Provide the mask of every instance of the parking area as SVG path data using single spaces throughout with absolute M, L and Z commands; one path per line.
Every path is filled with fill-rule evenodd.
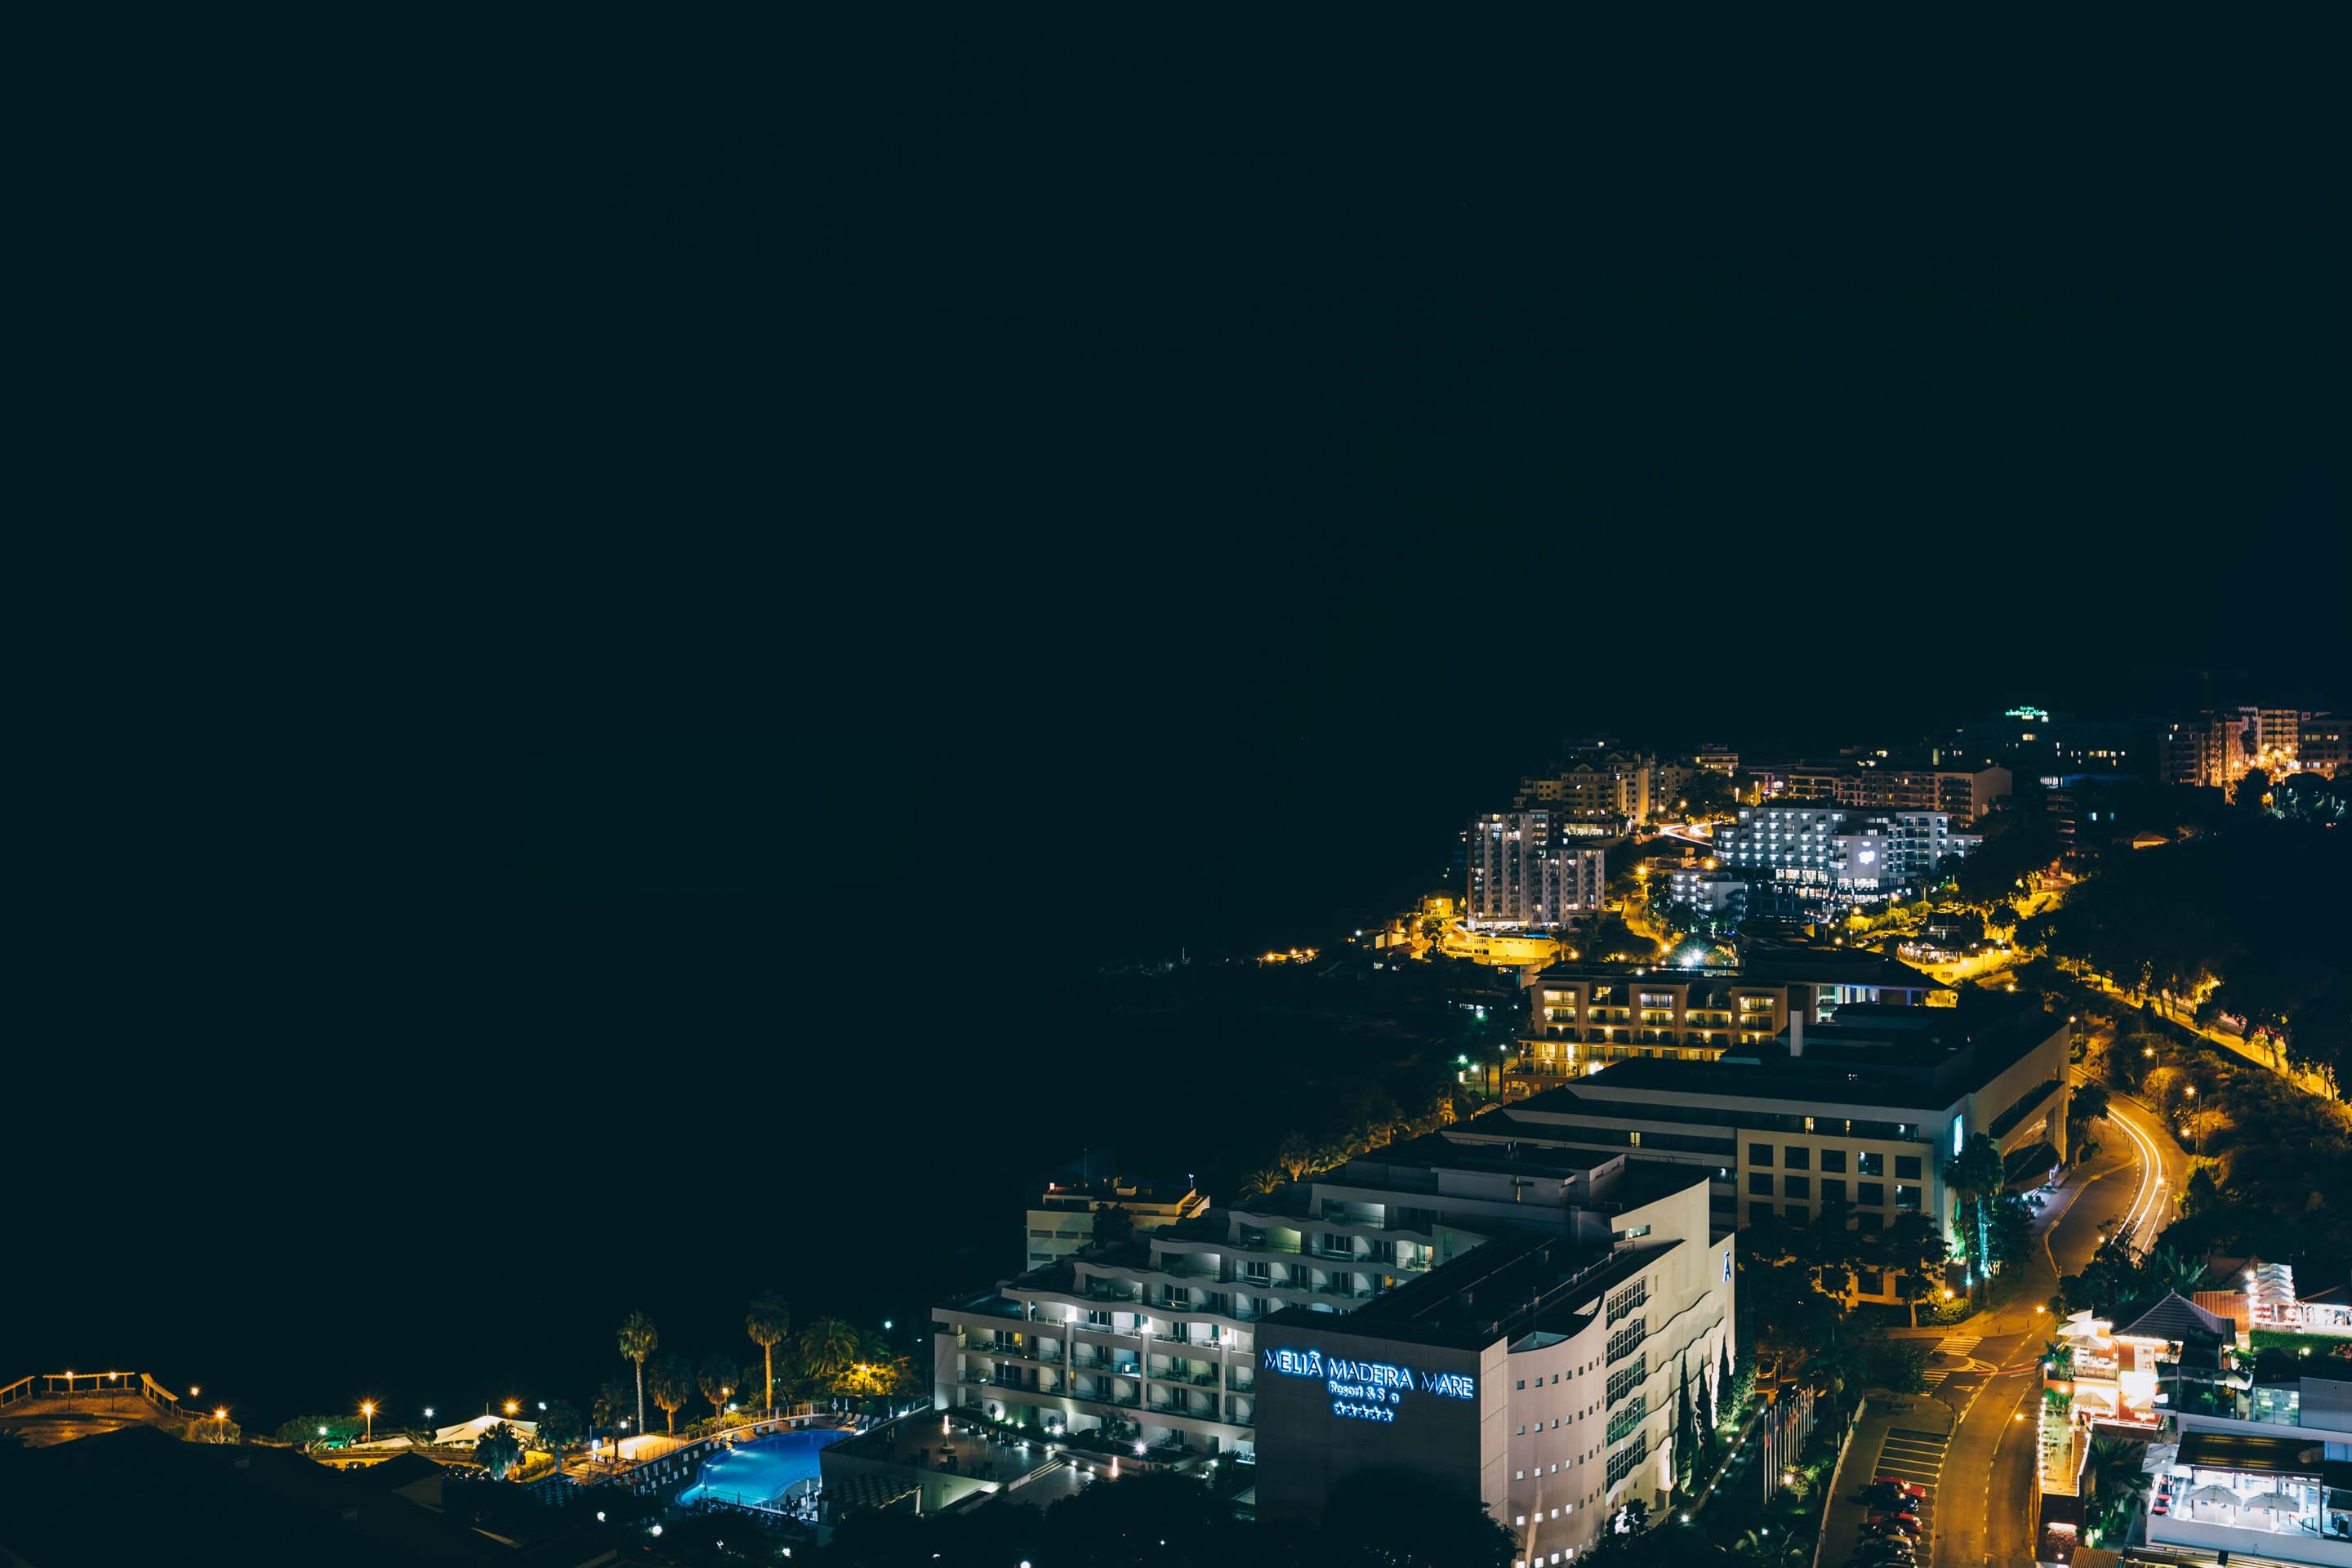
M 1949 1411 L 1936 1401 L 1902 1401 L 1912 1408 L 1869 1412 L 1858 1426 L 1840 1474 L 1836 1491 L 1825 1510 L 1820 1563 L 1822 1568 L 1847 1568 L 1866 1538 L 1865 1525 L 1872 1510 L 1862 1499 L 1875 1477 L 1887 1476 L 1921 1487 L 1927 1495 L 1915 1506 L 1923 1529 L 1916 1551 L 1920 1564 L 1931 1563 L 1937 1502 L 1949 1433 L 1936 1428 L 1949 1419 Z

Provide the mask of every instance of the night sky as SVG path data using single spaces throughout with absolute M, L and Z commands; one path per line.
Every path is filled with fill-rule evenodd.
M 1055 982 L 1108 954 L 1259 942 L 1333 919 L 1439 865 L 1452 829 L 1565 735 L 1888 743 L 2013 702 L 2149 714 L 2211 698 L 2343 702 L 2347 587 L 2344 132 L 2328 37 L 1728 35 L 1690 18 L 1680 35 L 573 35 L 116 40 L 78 61 L 130 107 L 58 141 L 127 237 L 101 282 L 110 326 L 61 393 L 89 600 L 28 672 L 71 722 L 26 749 L 30 1007 L 9 1049 L 18 1235 L 47 1234 L 31 1289 L 0 1291 L 0 1374 L 105 1360 L 241 1389 L 258 1410 L 551 1384 L 585 1400 L 620 1311 L 647 1304 L 692 1348 L 735 1343 L 741 1294 L 772 1279 L 815 1310 L 915 1310 L 897 1258 L 941 1228 L 1009 1247 L 1013 1184 L 1072 1144 L 972 1065 L 1099 1046 L 1056 1017 Z M 802 1205 L 855 1183 L 858 1223 L 814 1248 Z M 527 1312 L 419 1313 L 456 1280 Z M 910 1009 L 956 996 L 954 1035 Z

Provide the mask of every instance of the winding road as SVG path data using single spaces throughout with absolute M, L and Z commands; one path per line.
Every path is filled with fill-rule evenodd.
M 1982 1488 L 1956 1483 L 1944 1489 L 1933 1555 L 1934 1568 L 2026 1568 L 2035 1561 L 2032 1524 L 2036 1492 L 2034 1401 L 2042 1386 L 2040 1356 L 2056 1324 L 2044 1307 L 2060 1274 L 2079 1272 L 2106 1236 L 2126 1219 L 2137 1222 L 2137 1244 L 2145 1250 L 2167 1223 L 2190 1163 L 2159 1119 L 2135 1102 L 2116 1095 L 2105 1120 L 2092 1126 L 2102 1151 L 2086 1165 L 2074 1168 L 2058 1188 L 2047 1192 L 2036 1226 L 2044 1246 L 2006 1308 L 1970 1319 L 1964 1331 L 1982 1336 L 1968 1368 L 1948 1378 L 1935 1394 L 1955 1412 L 1956 1426 L 1943 1466 L 1948 1479 L 1983 1478 Z

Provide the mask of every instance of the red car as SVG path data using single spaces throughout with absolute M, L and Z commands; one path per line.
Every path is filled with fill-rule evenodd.
M 1893 1489 L 1911 1498 L 1925 1499 L 1927 1491 L 1924 1486 L 1908 1482 L 1900 1478 L 1890 1476 L 1879 1476 L 1871 1483 L 1873 1487 Z

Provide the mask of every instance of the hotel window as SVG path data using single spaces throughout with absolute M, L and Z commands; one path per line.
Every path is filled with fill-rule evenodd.
M 1842 1179 L 1824 1177 L 1822 1188 L 1822 1197 L 1825 1203 L 1832 1202 L 1843 1203 L 1847 1201 L 1847 1183 Z
M 1859 1174 L 1866 1176 L 1884 1176 L 1885 1155 L 1878 1152 L 1866 1151 L 1857 1153 L 1857 1168 Z
M 1770 1196 L 1773 1193 L 1773 1177 L 1769 1172 L 1750 1172 L 1748 1177 L 1748 1191 L 1752 1195 Z
M 1917 1181 L 1921 1174 L 1921 1158 L 1915 1155 L 1896 1155 L 1895 1160 L 1895 1175 L 1900 1179 Z
M 1807 1198 L 1811 1196 L 1810 1178 L 1804 1176 L 1790 1175 L 1783 1178 L 1786 1196 L 1793 1198 Z
M 1793 1171 L 1802 1171 L 1810 1168 L 1811 1149 L 1807 1146 L 1792 1145 L 1784 1147 L 1783 1152 L 1785 1168 Z
M 1822 1148 L 1820 1152 L 1820 1169 L 1826 1173 L 1843 1173 L 1847 1167 L 1846 1151 L 1835 1148 Z
M 1919 1187 L 1898 1184 L 1895 1189 L 1895 1206 L 1898 1211 L 1917 1212 L 1920 1206 Z
M 1773 1164 L 1772 1146 L 1766 1143 L 1749 1143 L 1748 1148 L 1748 1163 L 1753 1166 L 1769 1167 Z

